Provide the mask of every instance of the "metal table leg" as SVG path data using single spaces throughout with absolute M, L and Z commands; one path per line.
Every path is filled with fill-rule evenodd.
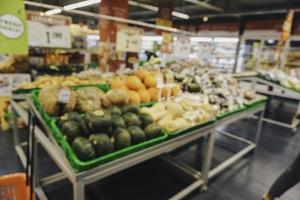
M 195 181 L 190 185 L 185 188 L 175 195 L 168 200 L 178 200 L 182 199 L 193 191 L 197 189 L 198 188 L 203 190 L 207 190 L 207 187 L 209 175 L 209 171 L 211 167 L 211 163 L 212 159 L 214 146 L 215 140 L 216 131 L 214 130 L 208 135 L 207 135 L 204 152 L 204 158 L 202 168 L 201 176 Z
M 204 158 L 202 168 L 202 177 L 203 183 L 202 190 L 207 190 L 208 180 L 209 177 L 208 176 L 211 166 L 212 159 L 214 150 L 215 138 L 217 133 L 216 130 L 212 130 L 214 131 L 209 135 L 207 137 L 207 141 L 204 148 Z
M 263 121 L 265 110 L 262 110 L 259 115 L 259 117 L 257 127 L 255 138 L 254 144 L 255 143 L 257 145 L 260 139 L 262 127 Z
M 81 181 L 76 181 L 78 182 L 74 182 L 73 185 L 73 200 L 84 200 L 85 198 L 85 186 L 83 182 Z
M 26 166 L 26 162 L 27 162 L 26 156 L 24 152 L 20 143 L 19 137 L 18 120 L 18 115 L 14 107 L 12 105 L 13 119 L 13 134 L 14 146 L 18 156 L 19 156 L 21 162 L 24 168 Z

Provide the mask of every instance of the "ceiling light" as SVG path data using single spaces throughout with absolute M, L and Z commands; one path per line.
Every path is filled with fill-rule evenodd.
M 239 42 L 239 38 L 233 38 L 227 37 L 229 38 L 225 37 L 216 37 L 215 39 L 214 37 L 214 42 L 219 42 L 223 43 L 221 42 L 225 43 L 229 42 L 230 43 L 235 43 Z
M 172 11 L 172 16 L 173 16 L 184 19 L 188 19 L 191 17 L 189 15 L 175 11 Z
M 160 11 L 158 7 L 147 4 L 142 3 L 129 0 L 128 3 L 129 5 L 142 8 L 156 12 Z M 175 11 L 172 11 L 171 15 L 179 18 L 185 19 L 189 19 L 190 16 L 186 14 Z
M 80 2 L 67 5 L 62 8 L 67 11 L 79 8 L 88 6 L 99 3 L 102 1 L 100 0 L 88 0 Z
M 62 9 L 58 8 L 54 9 L 53 9 L 45 12 L 45 15 L 48 16 L 61 13 L 62 11 Z
M 204 22 L 207 22 L 208 21 L 208 17 L 206 16 L 204 16 L 203 19 Z
M 129 0 L 128 3 L 128 4 L 132 6 L 144 8 L 155 12 L 158 12 L 159 8 L 158 10 L 158 7 L 147 4 L 137 2 Z
M 210 37 L 192 37 L 190 38 L 191 42 L 212 42 L 213 39 Z

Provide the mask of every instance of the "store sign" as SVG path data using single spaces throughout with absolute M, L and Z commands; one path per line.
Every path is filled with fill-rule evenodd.
M 190 37 L 180 36 L 178 37 L 176 38 L 178 38 L 174 43 L 174 52 L 173 52 L 175 57 L 180 58 L 188 58 L 189 55 L 191 50 L 191 46 Z
M 0 1 L 0 53 L 19 54 L 27 54 L 28 52 L 27 36 L 26 25 L 25 21 L 26 21 L 25 9 L 23 0 L 13 0 L 9 1 Z
M 142 29 L 126 27 L 123 27 L 119 29 L 117 33 L 116 48 L 117 51 L 128 52 L 139 52 L 141 48 L 142 36 Z
M 173 35 L 171 33 L 163 32 L 162 35 L 163 40 L 162 41 L 161 47 L 160 49 L 161 53 L 172 53 L 173 49 Z
M 72 21 L 70 17 L 60 16 L 42 16 L 37 12 L 27 12 L 28 25 L 29 45 L 36 47 L 42 47 L 65 48 L 71 48 L 71 36 L 70 25 Z

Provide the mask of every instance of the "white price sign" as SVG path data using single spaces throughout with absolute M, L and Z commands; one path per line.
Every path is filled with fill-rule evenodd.
M 117 51 L 130 52 L 139 52 L 141 48 L 142 36 L 142 29 L 126 27 L 122 27 L 124 28 L 120 28 L 117 33 L 116 45 L 116 49 Z
M 70 29 L 71 19 L 72 18 L 60 16 L 40 16 L 39 13 L 32 12 L 28 12 L 27 17 L 28 15 L 28 30 L 29 44 L 30 46 L 45 47 L 71 48 L 71 33 Z

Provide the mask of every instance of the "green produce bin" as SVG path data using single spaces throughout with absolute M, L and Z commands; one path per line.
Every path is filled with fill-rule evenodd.
M 33 88 L 31 89 L 21 89 L 13 90 L 12 93 L 15 94 L 29 94 L 33 92 L 33 91 L 37 91 L 40 89 L 38 88 Z
M 78 159 L 70 145 L 66 140 L 57 125 L 54 119 L 51 123 L 51 129 L 54 133 L 59 144 L 62 148 L 75 171 L 80 172 L 97 166 L 122 157 L 133 153 L 146 148 L 157 144 L 162 142 L 166 140 L 168 136 L 165 132 L 160 136 L 156 138 L 137 144 L 131 146 L 111 153 L 97 158 L 89 161 L 82 161 Z
M 237 113 L 241 112 L 247 109 L 247 107 L 245 106 L 241 106 L 241 107 L 235 110 L 228 112 L 223 113 L 216 116 L 217 120 L 219 120 L 234 114 Z
M 194 126 L 187 128 L 179 130 L 172 132 L 168 132 L 169 137 L 171 138 L 182 135 L 188 133 L 197 129 L 199 129 L 205 126 L 207 126 L 214 123 L 216 120 L 216 118 L 214 118 L 210 120 L 202 123 L 197 124 Z
M 50 129 L 51 132 L 54 136 L 60 146 L 65 153 L 74 170 L 77 172 L 79 172 L 90 169 L 97 166 L 122 157 L 138 151 L 154 145 L 162 142 L 166 140 L 168 136 L 167 132 L 163 132 L 159 137 L 137 144 L 131 146 L 111 153 L 97 158 L 89 161 L 82 161 L 78 159 L 71 147 L 60 130 L 57 125 L 57 120 L 55 117 L 51 117 L 45 112 L 41 106 L 39 101 L 38 96 L 39 91 L 33 91 L 32 94 L 33 102 L 37 109 L 41 114 L 46 123 Z M 87 86 L 82 86 L 85 87 Z

